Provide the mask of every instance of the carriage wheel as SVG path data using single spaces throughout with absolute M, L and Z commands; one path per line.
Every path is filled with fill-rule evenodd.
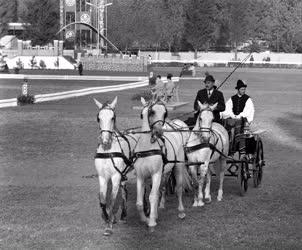
M 237 177 L 238 182 L 239 186 L 240 194 L 242 196 L 244 196 L 247 191 L 248 187 L 248 182 L 249 176 L 248 178 L 249 172 L 248 163 L 247 159 L 243 159 L 238 168 Z
M 264 158 L 263 145 L 262 140 L 261 142 L 260 138 L 257 144 L 257 148 L 254 159 L 253 166 L 253 177 L 254 187 L 258 187 L 261 183 L 263 175 Z

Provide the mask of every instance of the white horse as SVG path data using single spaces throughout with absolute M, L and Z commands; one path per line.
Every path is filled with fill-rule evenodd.
M 185 140 L 180 132 L 172 131 L 171 127 L 169 128 L 171 131 L 163 133 L 163 126 L 168 113 L 164 103 L 160 102 L 154 102 L 148 103 L 141 97 L 141 101 L 144 107 L 142 111 L 142 126 L 139 139 L 134 152 L 135 161 L 134 166 L 137 176 L 137 201 L 136 203 L 139 214 L 142 221 L 147 223 L 151 232 L 153 231 L 155 226 L 157 225 L 156 220 L 158 216 L 158 211 L 159 193 L 162 176 L 164 176 L 171 172 L 175 165 L 175 172 L 179 205 L 178 204 L 179 218 L 185 218 L 184 208 L 182 200 L 183 182 L 185 181 L 190 182 L 185 178 L 189 176 L 184 165 L 185 156 L 183 147 Z M 152 186 L 149 197 L 150 207 L 150 216 L 146 217 L 144 210 L 144 202 L 145 180 L 150 177 L 152 180 Z M 182 126 L 186 128 L 186 124 L 180 121 Z M 165 206 L 163 202 L 161 206 Z
M 95 99 L 94 100 L 99 109 L 97 117 L 99 125 L 100 135 L 99 137 L 100 141 L 95 158 L 95 165 L 98 175 L 100 190 L 99 199 L 102 212 L 102 217 L 107 224 L 107 228 L 105 230 L 104 235 L 111 235 L 113 232 L 113 224 L 115 220 L 115 213 L 114 208 L 115 202 L 119 188 L 121 185 L 122 195 L 122 204 L 121 221 L 125 221 L 127 214 L 126 202 L 127 200 L 127 192 L 125 183 L 126 179 L 126 174 L 131 170 L 132 163 L 130 159 L 131 155 L 131 150 L 136 146 L 137 141 L 134 135 L 122 135 L 116 128 L 116 123 L 115 107 L 117 102 L 117 98 L 116 96 L 112 103 L 106 103 L 104 105 Z M 107 186 L 110 179 L 112 183 L 111 201 L 108 208 L 106 202 Z
M 205 189 L 205 202 L 211 202 L 210 187 L 212 172 L 215 172 L 217 176 L 219 176 L 220 181 L 217 200 L 221 201 L 223 197 L 223 187 L 224 173 L 226 169 L 226 159 L 229 149 L 229 137 L 225 128 L 220 124 L 213 122 L 213 111 L 216 107 L 217 103 L 211 106 L 207 104 L 202 105 L 199 101 L 200 112 L 195 125 L 191 133 L 185 149 L 187 156 L 190 165 L 190 169 L 195 186 L 195 190 L 193 207 L 202 206 L 204 205 L 203 196 L 204 177 L 207 176 L 207 181 Z M 198 179 L 197 175 L 197 169 L 199 165 L 200 171 L 200 175 Z

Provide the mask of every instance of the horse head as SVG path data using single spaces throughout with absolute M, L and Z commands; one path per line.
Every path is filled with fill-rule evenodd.
M 213 110 L 215 110 L 218 104 L 218 103 L 213 104 L 215 105 L 210 105 L 206 103 L 202 104 L 198 101 L 199 109 L 199 114 L 197 122 L 198 124 L 198 128 L 201 132 L 201 136 L 204 140 L 208 141 L 209 140 L 211 135 L 212 123 L 214 118 L 213 114 Z
M 148 124 L 151 131 L 152 137 L 154 140 L 156 136 L 157 137 L 161 137 L 163 134 L 163 127 L 168 114 L 167 109 L 164 102 L 160 100 L 152 101 L 148 103 L 148 101 L 147 103 L 143 97 L 142 96 L 141 101 L 144 107 L 143 108 L 141 116 L 147 118 Z
M 115 99 L 111 102 L 113 103 L 105 103 L 104 105 L 95 99 L 94 100 L 99 109 L 99 111 L 97 115 L 97 120 L 99 124 L 100 134 L 99 139 L 100 137 L 101 144 L 104 150 L 110 149 L 111 148 L 112 140 L 112 134 L 114 133 L 116 117 L 115 112 L 115 107 L 117 103 L 117 97 L 115 97 Z

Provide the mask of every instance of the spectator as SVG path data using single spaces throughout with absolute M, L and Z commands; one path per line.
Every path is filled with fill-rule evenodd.
M 169 73 L 167 76 L 167 81 L 165 91 L 166 101 L 168 102 L 174 94 L 175 87 L 176 87 L 174 82 L 172 80 L 173 75 Z
M 161 99 L 165 98 L 165 90 L 166 88 L 165 84 L 161 79 L 161 75 L 157 75 L 156 82 L 156 84 L 154 88 L 152 89 L 153 99 Z
M 78 69 L 79 75 L 83 75 L 83 66 L 81 61 L 80 60 L 78 67 Z
M 196 70 L 194 64 L 190 64 L 190 67 L 188 69 L 191 73 L 194 78 L 196 74 Z

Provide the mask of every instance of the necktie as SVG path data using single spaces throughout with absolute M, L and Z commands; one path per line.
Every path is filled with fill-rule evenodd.
M 211 94 L 210 90 L 208 90 L 208 96 L 210 99 Z

